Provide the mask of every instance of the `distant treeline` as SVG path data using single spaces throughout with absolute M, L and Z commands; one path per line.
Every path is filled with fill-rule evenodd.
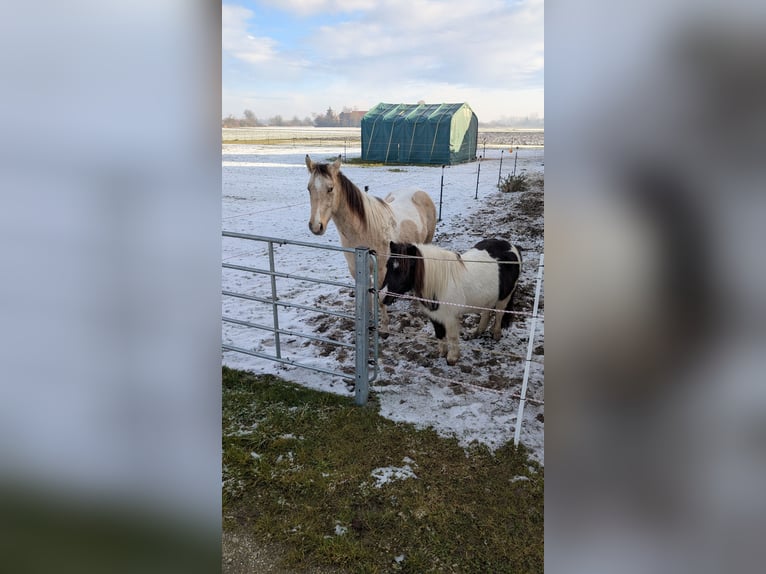
M 327 111 L 323 114 L 312 113 L 310 117 L 301 119 L 296 116 L 288 120 L 279 115 L 266 119 L 258 119 L 252 110 L 244 110 L 242 117 L 226 116 L 222 121 L 222 127 L 228 128 L 264 126 L 304 126 L 327 127 L 360 127 L 362 118 L 366 112 L 355 110 L 345 107 L 340 114 L 336 114 L 332 108 L 328 107 Z M 488 122 L 479 122 L 479 126 L 484 128 L 499 127 L 508 127 L 534 129 L 544 129 L 544 118 L 525 116 L 527 117 L 506 117 Z
M 327 127 L 360 127 L 361 119 L 366 112 L 344 108 L 340 114 L 336 114 L 330 106 L 323 115 L 312 113 L 312 117 L 301 119 L 296 116 L 289 120 L 285 120 L 280 114 L 267 119 L 258 119 L 252 110 L 244 110 L 243 117 L 238 118 L 230 115 L 222 119 L 222 127 L 227 128 L 264 126 L 304 126 Z
M 544 118 L 527 116 L 525 117 L 504 117 L 498 120 L 494 120 L 489 122 L 479 122 L 479 127 L 485 128 L 498 127 L 524 128 L 529 129 L 544 129 Z

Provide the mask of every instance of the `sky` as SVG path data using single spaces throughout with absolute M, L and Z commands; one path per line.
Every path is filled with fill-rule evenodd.
M 507 118 L 544 118 L 544 59 L 543 0 L 485 0 L 481 2 L 442 0 L 254 0 L 222 3 L 222 115 L 240 117 L 247 108 L 261 120 L 280 115 L 286 120 L 324 114 L 329 106 L 338 113 L 344 109 L 368 110 L 378 103 L 415 103 L 468 102 L 481 122 L 501 121 Z

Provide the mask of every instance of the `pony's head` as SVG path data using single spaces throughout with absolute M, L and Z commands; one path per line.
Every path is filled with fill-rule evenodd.
M 412 244 L 390 242 L 389 247 L 390 252 L 386 264 L 386 274 L 381 289 L 385 287 L 388 290 L 383 302 L 388 305 L 395 299 L 391 294 L 404 294 L 416 287 L 418 283 L 422 284 L 423 261 L 417 258 L 421 255 L 417 247 Z
M 329 221 L 338 208 L 340 201 L 341 187 L 338 183 L 338 176 L 340 168 L 340 156 L 331 164 L 317 163 L 313 162 L 307 153 L 305 160 L 310 176 L 307 187 L 310 198 L 311 212 L 308 224 L 312 234 L 321 235 L 326 231 Z

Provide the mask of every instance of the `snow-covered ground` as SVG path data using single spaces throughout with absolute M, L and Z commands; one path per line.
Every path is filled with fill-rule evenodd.
M 513 439 L 520 390 L 530 327 L 529 317 L 519 315 L 497 343 L 488 334 L 476 340 L 461 340 L 461 360 L 451 368 L 443 358 L 435 358 L 436 344 L 431 325 L 410 301 L 396 301 L 390 308 L 392 336 L 380 342 L 380 375 L 371 388 L 378 398 L 383 417 L 435 428 L 441 435 L 456 436 L 463 445 L 475 440 L 495 448 Z M 400 187 L 417 186 L 430 194 L 439 210 L 441 174 L 445 177 L 440 217 L 433 243 L 462 253 L 484 237 L 504 237 L 522 248 L 524 261 L 514 309 L 531 313 L 539 258 L 543 250 L 543 195 L 540 183 L 528 193 L 502 193 L 497 190 L 501 150 L 487 148 L 485 161 L 447 167 L 435 166 L 367 167 L 344 165 L 341 169 L 359 188 L 380 196 Z M 309 215 L 308 178 L 304 157 L 308 152 L 314 161 L 327 161 L 344 152 L 343 147 L 282 147 L 226 144 L 223 148 L 223 230 L 339 246 L 338 234 L 332 223 L 324 236 L 312 236 L 307 225 Z M 277 270 L 287 273 L 347 282 L 349 289 L 285 279 L 276 280 L 279 299 L 353 313 L 352 283 L 343 255 L 338 252 L 286 245 L 274 247 Z M 527 397 L 520 441 L 543 463 L 543 405 L 544 323 L 538 319 Z M 224 365 L 260 373 L 271 373 L 315 389 L 347 395 L 354 394 L 343 379 L 234 352 L 223 352 Z M 335 371 L 353 372 L 353 351 L 284 334 L 281 338 L 282 356 Z M 346 319 L 299 310 L 280 308 L 280 328 L 300 332 L 310 332 L 335 340 L 353 342 L 353 324 Z M 223 237 L 223 262 L 268 269 L 267 244 Z M 224 323 L 223 342 L 273 355 L 275 351 L 273 333 Z M 223 269 L 223 289 L 269 298 L 271 286 L 268 277 Z M 225 316 L 271 326 L 271 306 L 224 296 L 222 308 Z M 520 149 L 515 172 L 543 176 L 544 149 Z M 514 156 L 503 149 L 502 177 L 514 171 Z M 474 325 L 478 315 L 466 315 L 463 327 Z M 361 150 L 348 148 L 348 157 L 359 157 Z M 544 299 L 541 292 L 540 308 L 543 313 Z

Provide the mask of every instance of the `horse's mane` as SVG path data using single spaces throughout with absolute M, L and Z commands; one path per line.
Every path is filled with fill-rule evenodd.
M 378 208 L 385 210 L 389 208 L 381 198 L 374 197 L 377 202 L 365 202 L 365 196 L 357 186 L 344 174 L 339 170 L 336 175 L 341 187 L 340 191 L 343 195 L 350 212 L 357 218 L 365 230 L 369 228 L 370 224 L 375 228 L 379 229 L 382 228 L 382 213 Z M 314 164 L 314 170 L 321 175 L 333 178 L 329 168 L 329 164 L 322 163 Z M 372 200 L 373 196 L 369 196 Z
M 416 266 L 415 290 L 420 292 L 420 296 L 427 298 L 440 299 L 449 285 L 459 283 L 465 270 L 465 265 L 459 253 L 440 248 L 431 244 L 415 244 L 423 259 L 416 260 L 416 265 L 422 266 L 419 270 Z

